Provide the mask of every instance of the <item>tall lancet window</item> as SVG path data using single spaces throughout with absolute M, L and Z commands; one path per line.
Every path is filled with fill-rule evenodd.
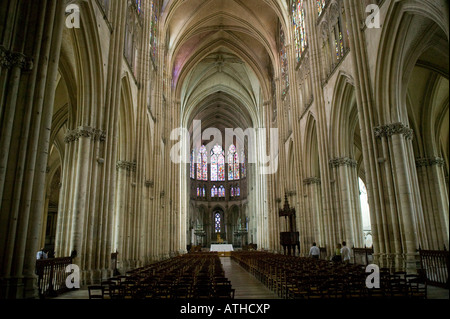
M 136 0 L 136 5 L 139 15 L 142 11 L 141 0 Z
M 206 147 L 203 145 L 200 149 L 198 153 L 197 160 L 197 180 L 200 180 L 207 181 L 207 154 Z
M 195 179 L 195 160 L 194 162 L 195 156 L 195 152 L 193 149 L 190 156 L 190 177 L 191 179 Z
M 247 171 L 246 168 L 246 159 L 244 151 L 242 151 L 241 154 L 241 178 L 246 178 Z
M 221 215 L 218 211 L 217 213 L 215 213 L 214 219 L 215 231 L 216 233 L 220 233 L 221 231 Z
M 293 4 L 293 15 L 294 31 L 294 35 L 296 54 L 297 62 L 300 61 L 301 57 L 307 46 L 306 27 L 305 15 L 304 0 L 295 0 Z
M 214 184 L 213 187 L 211 189 L 211 197 L 213 198 L 218 197 L 218 190 L 216 186 Z
M 156 65 L 157 54 L 158 38 L 158 25 L 160 1 L 158 0 L 152 0 L 151 4 L 152 12 L 152 16 L 150 28 L 151 28 L 150 33 L 151 58 Z
M 222 198 L 226 197 L 225 196 L 225 189 L 223 185 L 221 185 L 218 190 L 218 196 Z
M 316 0 L 316 3 L 319 17 L 323 12 L 324 7 L 325 9 L 326 4 L 326 0 Z
M 140 45 L 142 30 L 142 18 L 140 8 L 137 3 L 131 2 L 127 10 L 126 22 L 125 31 L 125 36 L 124 55 L 127 62 L 132 71 L 135 76 L 137 75 L 137 67 L 138 50 Z
M 239 160 L 239 156 L 234 145 L 229 146 L 228 157 L 228 180 L 239 180 L 240 178 Z
M 289 88 L 290 83 L 289 82 L 289 76 L 288 63 L 287 52 L 285 42 L 285 35 L 284 31 L 280 25 L 279 45 L 280 49 L 279 50 L 280 55 L 281 73 L 282 91 L 283 99 L 285 95 L 286 95 Z
M 225 181 L 225 161 L 224 152 L 221 146 L 219 145 L 215 145 L 211 152 L 211 181 Z

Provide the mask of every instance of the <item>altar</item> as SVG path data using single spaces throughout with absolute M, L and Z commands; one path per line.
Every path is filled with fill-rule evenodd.
M 234 245 L 228 244 L 211 244 L 210 248 L 210 252 L 218 252 L 219 254 L 219 256 L 226 257 L 227 257 L 231 256 L 231 252 L 234 251 L 233 246 Z

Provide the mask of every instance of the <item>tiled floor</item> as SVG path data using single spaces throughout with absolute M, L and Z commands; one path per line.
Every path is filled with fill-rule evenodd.
M 226 277 L 231 280 L 232 286 L 235 290 L 235 299 L 279 299 L 278 296 L 271 291 L 260 282 L 256 278 L 246 271 L 229 257 L 221 257 L 221 262 L 222 262 Z M 449 299 L 449 290 L 431 286 L 428 286 L 428 299 Z M 86 288 L 67 293 L 55 298 L 56 299 L 88 299 L 88 292 Z

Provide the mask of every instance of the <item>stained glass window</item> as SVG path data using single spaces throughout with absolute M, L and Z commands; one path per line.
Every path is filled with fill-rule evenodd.
M 214 184 L 213 187 L 211 189 L 211 196 L 212 198 L 217 197 L 218 197 L 218 190 L 216 186 Z
M 302 55 L 305 50 L 307 45 L 306 28 L 305 11 L 304 4 L 304 0 L 295 0 L 293 4 L 293 17 L 294 31 L 294 35 L 296 54 L 297 61 L 299 61 Z
M 239 180 L 240 178 L 240 169 L 239 160 L 239 156 L 236 151 L 236 153 L 234 155 L 234 180 Z
M 205 198 L 206 196 L 206 190 L 204 186 L 202 189 L 202 197 Z
M 234 145 L 229 146 L 228 157 L 228 179 L 231 180 L 239 180 L 240 178 L 239 160 L 239 156 Z
M 233 166 L 234 160 L 234 153 L 232 153 L 232 149 L 234 146 L 235 145 L 231 145 L 228 154 L 228 180 L 234 180 L 234 164 Z
M 225 181 L 225 159 L 224 152 L 221 146 L 219 145 L 215 145 L 211 152 L 211 181 Z
M 158 27 L 159 5 L 159 0 L 153 0 L 152 3 L 152 16 L 150 28 L 150 40 L 151 52 L 151 56 L 154 62 L 156 62 L 157 50 Z
M 202 146 L 199 151 L 198 153 L 197 160 L 197 180 L 202 180 L 207 181 L 207 156 L 206 147 Z
M 197 166 L 197 180 L 202 180 L 202 154 L 201 150 L 200 150 L 197 155 L 197 162 L 196 160 Z
M 239 197 L 240 195 L 240 187 L 238 186 L 234 187 L 236 186 L 232 186 L 230 190 L 231 194 L 231 197 Z
M 195 157 L 195 152 L 193 149 L 192 152 L 190 156 L 190 178 L 195 179 L 195 165 L 194 161 Z
M 340 55 L 338 42 L 339 41 L 335 40 L 336 56 L 337 60 L 341 59 L 340 58 Z
M 136 5 L 139 15 L 141 12 L 141 0 L 136 0 Z
M 280 54 L 282 85 L 283 93 L 283 97 L 285 96 L 289 87 L 289 81 L 288 66 L 287 51 L 285 45 L 285 34 L 282 28 L 280 26 Z
M 217 181 L 218 179 L 218 155 L 212 155 L 211 158 L 211 181 Z
M 246 160 L 245 153 L 243 152 L 241 152 L 241 172 L 242 178 L 246 178 Z
M 221 185 L 218 190 L 218 196 L 221 197 L 225 197 L 225 189 L 223 185 Z
M 337 32 L 333 34 L 337 35 L 335 37 L 339 36 L 339 39 L 335 39 L 335 43 L 336 57 L 337 60 L 341 60 L 339 59 L 344 56 L 344 46 L 343 35 L 340 29 L 338 24 L 336 29 L 333 29 L 333 32 Z
M 317 8 L 319 17 L 322 14 L 323 10 L 324 9 L 326 4 L 325 0 L 316 0 Z
M 221 155 L 219 155 L 218 166 L 218 181 L 225 181 L 225 157 L 223 149 Z
M 216 213 L 214 217 L 215 232 L 217 233 L 221 232 L 221 217 L 220 213 Z

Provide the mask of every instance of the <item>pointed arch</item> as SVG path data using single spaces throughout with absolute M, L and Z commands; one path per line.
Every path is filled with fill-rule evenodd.
M 319 177 L 320 175 L 319 157 L 318 146 L 318 142 L 316 122 L 315 118 L 310 111 L 307 116 L 307 119 L 305 131 L 304 154 L 306 155 L 305 161 L 304 172 L 304 176 L 311 177 Z
M 413 70 L 420 56 L 431 47 L 437 45 L 440 54 L 445 58 L 441 59 L 445 64 L 441 65 L 447 70 L 443 73 L 448 77 L 448 46 L 449 40 L 448 15 L 444 14 L 443 7 L 448 6 L 444 1 L 430 1 L 407 0 L 391 2 L 382 30 L 381 40 L 377 56 L 377 66 L 375 78 L 375 99 L 379 108 L 379 123 L 407 123 L 408 119 L 405 108 L 399 106 L 406 106 L 407 86 Z M 446 39 L 438 38 L 441 31 L 445 34 Z
M 341 71 L 339 75 L 334 89 L 332 101 L 330 127 L 330 142 L 331 152 L 335 158 L 340 157 L 345 157 L 354 158 L 353 150 L 354 142 L 355 128 L 359 121 L 356 98 L 353 78 L 349 75 Z

